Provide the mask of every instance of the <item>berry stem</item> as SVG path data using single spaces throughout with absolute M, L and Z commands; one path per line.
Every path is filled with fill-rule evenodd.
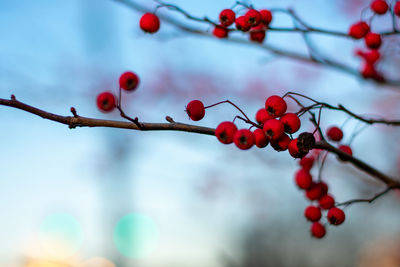
M 224 103 L 228 103 L 235 107 L 239 112 L 243 114 L 243 115 L 247 120 L 250 123 L 256 125 L 256 124 L 252 122 L 244 112 L 235 104 L 229 100 L 224 100 L 226 101 L 222 101 L 205 107 L 205 109 L 213 107 Z

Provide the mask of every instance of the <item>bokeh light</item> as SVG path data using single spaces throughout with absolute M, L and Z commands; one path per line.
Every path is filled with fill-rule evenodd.
M 97 258 L 92 258 L 85 261 L 84 261 L 80 267 L 117 267 L 112 262 L 107 259 L 99 257 L 95 257 Z
M 155 247 L 156 243 L 158 239 L 158 232 L 156 224 L 152 219 L 144 215 L 136 213 L 126 215 L 119 220 L 114 230 L 114 240 L 116 247 L 121 254 L 130 258 L 140 258 L 145 256 L 149 254 Z
M 75 253 L 79 249 L 83 242 L 83 231 L 77 219 L 70 215 L 65 213 L 53 213 L 55 214 L 48 215 L 43 221 L 40 227 L 40 241 L 42 252 L 44 256 L 52 258 L 61 259 L 69 257 Z

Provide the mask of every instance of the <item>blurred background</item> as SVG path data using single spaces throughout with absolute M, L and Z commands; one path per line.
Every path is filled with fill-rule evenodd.
M 293 176 L 299 165 L 285 152 L 278 153 L 269 148 L 240 151 L 234 146 L 223 146 L 215 137 L 181 132 L 145 132 L 99 128 L 82 128 L 72 129 L 12 108 L 0 107 L 0 171 L 0 266 L 56 267 L 61 266 L 153 266 L 263 267 L 269 266 L 400 266 L 400 193 L 392 192 L 372 204 L 357 204 L 346 208 L 346 221 L 341 227 L 328 227 L 326 237 L 321 240 L 312 239 L 303 212 L 308 203 L 294 184 Z M 53 113 L 68 115 L 72 105 L 81 116 L 109 119 L 120 119 L 117 113 L 105 114 L 98 111 L 95 103 L 96 95 L 105 90 L 116 92 L 119 74 L 127 70 L 135 71 L 142 79 L 138 91 L 123 95 L 123 105 L 128 114 L 147 122 L 164 122 L 166 114 L 178 122 L 191 123 L 184 111 L 189 100 L 200 99 L 207 105 L 228 99 L 241 107 L 252 117 L 269 95 L 294 91 L 334 105 L 342 104 L 358 114 L 375 114 L 394 119 L 400 117 L 400 88 L 381 87 L 336 70 L 277 57 L 255 47 L 188 35 L 164 23 L 156 35 L 144 34 L 138 27 L 141 14 L 113 0 L 22 0 L 18 1 L 0 0 L 0 98 L 9 98 L 12 93 L 21 101 Z M 360 12 L 370 1 L 354 0 L 323 1 L 319 0 L 253 0 L 256 8 L 293 7 L 308 24 L 345 32 L 349 25 L 360 19 Z M 399 177 L 399 131 L 393 127 L 375 126 L 366 128 L 352 142 L 353 154 L 394 177 Z M 329 156 L 322 176 L 339 202 L 354 198 L 371 197 L 383 186 L 354 168 Z M 363 44 L 347 39 L 312 34 L 312 39 L 321 53 L 356 68 L 361 64 L 353 55 L 355 49 Z M 197 16 L 216 19 L 220 11 L 233 5 L 234 0 L 170 1 Z M 269 32 L 266 43 L 294 51 L 308 51 L 300 34 Z M 379 67 L 389 73 L 399 72 L 399 44 L 396 36 L 385 42 L 384 57 Z M 222 121 L 232 120 L 237 112 L 228 104 L 207 110 L 204 120 L 194 124 L 215 127 Z M 322 126 L 341 125 L 348 119 L 343 114 L 323 111 Z M 345 123 L 345 144 L 362 125 L 351 120 Z M 390 29 L 390 16 L 374 19 L 376 30 Z M 291 26 L 291 20 L 286 15 L 276 15 L 271 26 Z M 160 13 L 184 20 L 179 14 L 161 8 Z M 157 4 L 148 0 L 136 1 L 152 9 Z M 305 117 L 301 131 L 311 130 L 311 125 Z M 295 112 L 294 102 L 288 108 Z

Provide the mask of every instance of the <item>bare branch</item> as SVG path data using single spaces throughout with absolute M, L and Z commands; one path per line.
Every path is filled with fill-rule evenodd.
M 347 206 L 356 203 L 363 203 L 361 202 L 367 203 L 371 203 L 373 202 L 384 195 L 385 195 L 392 190 L 396 188 L 394 187 L 387 187 L 385 190 L 375 195 L 371 198 L 367 199 L 354 199 L 344 202 L 336 204 L 336 206 Z

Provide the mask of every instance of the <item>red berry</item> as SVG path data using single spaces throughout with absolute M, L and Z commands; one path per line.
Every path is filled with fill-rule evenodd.
M 306 192 L 306 196 L 309 200 L 313 201 L 315 200 L 319 200 L 323 195 L 323 189 L 320 184 L 314 183 L 308 188 Z
M 140 22 L 140 28 L 145 32 L 150 33 L 154 33 L 158 31 L 160 27 L 160 21 L 158 17 L 152 13 L 146 13 L 141 17 Z
M 304 169 L 309 171 L 312 167 L 314 163 L 314 160 L 316 160 L 312 157 L 304 157 L 299 161 L 299 165 Z
M 319 206 L 323 209 L 329 209 L 333 207 L 335 203 L 335 202 L 334 198 L 330 195 L 324 195 L 326 196 L 322 196 L 319 200 Z
M 221 24 L 227 27 L 231 25 L 235 22 L 236 15 L 235 12 L 230 9 L 225 9 L 220 13 L 219 17 Z
M 251 10 L 248 10 L 244 17 L 245 17 L 246 21 L 252 26 L 256 26 L 260 24 L 261 20 L 261 15 L 258 11 L 254 9 L 249 9 Z
M 288 146 L 288 149 L 291 156 L 295 158 L 301 158 L 303 156 L 302 153 L 300 153 L 298 146 L 298 139 L 296 138 L 292 140 L 291 141 Z
M 239 16 L 241 17 L 238 17 L 235 21 L 236 28 L 241 31 L 245 32 L 249 31 L 252 25 L 248 23 L 248 20 L 247 22 L 244 16 Z
M 271 140 L 271 146 L 277 151 L 283 151 L 287 150 L 288 146 L 291 141 L 290 137 L 288 135 L 284 134 L 277 140 Z
M 339 149 L 348 154 L 351 156 L 352 156 L 352 150 L 349 146 L 345 145 L 341 145 L 340 144 Z M 339 160 L 340 159 L 343 161 L 347 160 L 346 159 L 342 157 L 339 156 Z
M 97 106 L 100 110 L 104 112 L 108 112 L 112 111 L 115 107 L 116 101 L 115 96 L 110 92 L 101 92 L 97 97 Z
M 297 171 L 295 175 L 295 182 L 297 186 L 301 189 L 307 189 L 311 187 L 312 183 L 312 177 L 308 170 L 304 169 L 301 169 Z
M 367 63 L 372 65 L 376 63 L 380 58 L 380 52 L 377 50 L 371 50 L 369 51 L 363 55 L 363 57 Z
M 335 126 L 329 127 L 326 133 L 329 140 L 338 142 L 338 141 L 342 140 L 343 136 L 343 133 L 341 129 Z
M 287 105 L 285 101 L 282 97 L 275 95 L 273 95 L 268 98 L 265 103 L 265 107 L 269 114 L 279 117 L 283 115 L 286 111 L 287 109 Z
M 299 118 L 296 114 L 292 113 L 287 113 L 281 117 L 280 120 L 284 125 L 285 132 L 288 133 L 292 134 L 296 132 L 300 129 L 301 123 L 300 119 Z
M 267 136 L 268 137 L 272 140 L 278 140 L 284 133 L 284 126 L 282 122 L 276 119 L 271 119 L 267 121 L 266 121 L 263 126 L 263 129 Z
M 250 130 L 246 129 L 240 129 L 242 130 L 238 130 L 234 135 L 234 142 L 239 149 L 246 150 L 250 148 L 254 145 L 254 138 L 253 134 Z
M 352 38 L 356 39 L 360 39 L 364 37 L 370 30 L 370 28 L 368 24 L 365 22 L 361 21 L 356 23 L 355 23 L 350 27 L 348 35 L 349 34 Z
M 305 210 L 304 212 L 304 216 L 309 220 L 313 222 L 318 221 L 320 220 L 321 216 L 322 216 L 321 211 L 319 207 L 312 206 L 308 206 Z
M 274 117 L 269 114 L 265 108 L 262 108 L 257 111 L 256 116 L 255 118 L 258 123 L 261 124 L 266 123 L 264 122 L 270 119 L 273 119 Z
M 129 71 L 122 74 L 119 79 L 119 84 L 120 88 L 121 88 L 128 91 L 133 91 L 138 87 L 139 83 L 139 77 L 134 73 Z
M 388 11 L 389 7 L 389 6 L 386 1 L 382 0 L 374 0 L 371 4 L 370 6 L 373 11 L 377 14 L 381 15 L 386 13 Z
M 268 138 L 267 137 L 262 129 L 257 128 L 253 133 L 255 141 L 255 145 L 260 148 L 263 148 L 267 146 L 269 142 Z
M 367 63 L 365 64 L 364 64 L 362 69 L 361 72 L 362 76 L 366 79 L 372 78 L 376 77 L 377 73 L 376 69 L 375 69 L 374 65 Z
M 322 224 L 318 222 L 314 222 L 311 226 L 311 232 L 312 236 L 316 238 L 320 238 L 324 237 L 326 233 L 326 229 L 325 228 Z
M 394 10 L 393 10 L 395 15 L 399 17 L 400 17 L 400 1 L 397 1 L 394 6 Z
M 213 35 L 218 38 L 226 38 L 228 37 L 228 33 L 229 33 L 228 29 L 223 26 L 217 25 L 216 25 L 213 31 Z
M 318 184 L 316 185 L 321 187 L 322 195 L 323 196 L 324 196 L 328 193 L 328 189 L 329 189 L 327 184 L 324 182 L 321 181 L 317 183 Z
M 345 213 L 340 209 L 336 207 L 330 208 L 327 214 L 328 221 L 333 225 L 338 225 L 342 224 L 345 220 Z
M 238 129 L 234 123 L 227 121 L 220 123 L 217 127 L 215 131 L 215 134 L 219 141 L 224 144 L 230 144 L 232 143 L 234 139 L 234 135 Z
M 371 49 L 377 49 L 381 46 L 382 42 L 381 36 L 379 34 L 370 32 L 365 37 L 365 42 L 366 46 L 370 48 Z
M 263 10 L 259 11 L 259 12 L 261 16 L 261 23 L 262 23 L 267 26 L 271 23 L 272 19 L 272 15 L 271 11 L 267 10 Z
M 202 119 L 204 117 L 205 113 L 205 108 L 202 102 L 198 100 L 193 100 L 189 102 L 186 108 L 186 111 L 190 119 L 191 119 L 194 121 L 198 121 Z
M 264 25 L 260 24 L 259 25 L 252 28 L 249 36 L 250 40 L 255 42 L 262 43 L 264 40 L 266 36 L 266 32 L 264 28 Z

